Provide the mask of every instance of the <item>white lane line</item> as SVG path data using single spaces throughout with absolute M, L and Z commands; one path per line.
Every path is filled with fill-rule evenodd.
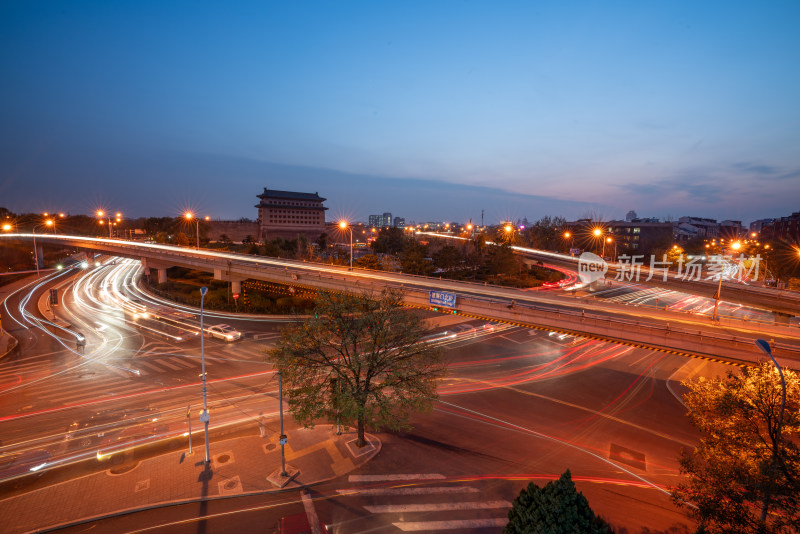
M 165 372 L 166 371 L 162 368 L 150 362 L 144 361 L 141 359 L 137 359 L 137 362 L 140 366 L 144 366 L 156 372 L 161 373 Z
M 508 523 L 508 518 L 493 518 L 489 519 L 460 520 L 446 521 L 408 522 L 397 522 L 392 524 L 403 531 L 423 531 L 446 530 L 459 530 L 494 527 L 505 527 Z
M 173 370 L 180 370 L 182 369 L 178 366 L 174 365 L 167 361 L 163 359 L 158 359 L 160 360 L 156 360 L 160 366 L 161 365 L 162 365 L 169 368 Z
M 349 482 L 370 482 L 393 481 L 416 480 L 431 480 L 444 479 L 445 477 L 440 474 L 430 473 L 424 474 L 397 474 L 375 475 L 350 475 L 348 478 Z
M 450 511 L 457 510 L 475 510 L 482 509 L 511 508 L 512 504 L 507 501 L 479 501 L 475 502 L 426 503 L 399 504 L 393 505 L 368 505 L 363 507 L 371 513 L 399 513 L 422 512 Z
M 478 489 L 472 487 L 447 486 L 443 487 L 425 487 L 403 488 L 377 488 L 355 489 L 338 489 L 337 493 L 349 495 L 375 496 L 384 495 L 417 495 L 440 494 L 471 493 L 479 493 Z
M 301 494 L 301 497 L 308 521 L 309 525 L 310 525 L 312 534 L 322 534 L 320 527 L 320 523 L 312 500 L 308 492 L 304 490 Z
M 198 363 L 193 361 L 189 361 L 184 359 L 175 359 L 174 362 L 184 366 L 188 368 L 192 368 L 198 366 Z

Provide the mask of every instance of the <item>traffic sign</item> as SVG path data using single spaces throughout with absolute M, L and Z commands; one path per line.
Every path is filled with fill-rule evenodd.
M 238 299 L 240 295 L 238 294 L 240 293 L 233 293 L 233 295 L 232 295 L 234 299 Z
M 435 305 L 447 307 L 454 308 L 456 304 L 456 294 L 439 291 L 431 290 L 429 296 L 429 302 L 431 305 Z

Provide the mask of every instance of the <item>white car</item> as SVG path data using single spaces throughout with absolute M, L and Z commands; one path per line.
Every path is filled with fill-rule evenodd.
M 242 334 L 231 326 L 226 324 L 221 324 L 209 327 L 206 330 L 211 336 L 226 341 L 234 341 L 242 338 Z

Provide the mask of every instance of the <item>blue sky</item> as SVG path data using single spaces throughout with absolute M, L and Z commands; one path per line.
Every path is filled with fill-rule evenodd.
M 59 210 L 85 214 L 100 206 L 134 216 L 177 214 L 187 206 L 216 218 L 255 217 L 256 196 L 264 187 L 314 192 L 328 198 L 329 217 L 361 218 L 386 211 L 415 220 L 478 220 L 484 208 L 487 222 L 544 215 L 622 217 L 631 208 L 643 216 L 703 216 L 746 221 L 800 210 L 800 31 L 800 5 L 796 2 L 471 2 L 66 2 L 4 1 L 0 13 L 0 205 L 15 211 Z

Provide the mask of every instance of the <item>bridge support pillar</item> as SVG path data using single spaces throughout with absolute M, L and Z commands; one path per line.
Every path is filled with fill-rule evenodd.
M 159 284 L 163 284 L 167 282 L 167 269 L 165 268 L 160 268 L 157 270 L 158 278 L 158 282 Z

